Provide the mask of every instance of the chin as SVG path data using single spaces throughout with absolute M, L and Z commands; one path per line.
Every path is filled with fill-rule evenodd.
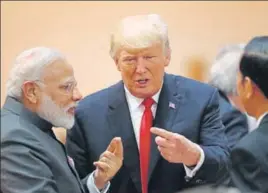
M 57 127 L 62 127 L 68 130 L 70 130 L 74 125 L 75 121 L 74 116 L 67 116 L 59 118 L 57 120 L 51 121 L 55 123 L 53 125 Z
M 133 95 L 138 98 L 145 98 L 143 99 L 150 97 L 151 97 L 157 92 L 134 92 Z
M 143 93 L 141 90 L 140 94 L 144 96 L 141 98 L 146 98 L 154 96 L 159 90 L 160 89 L 155 89 L 145 88 Z

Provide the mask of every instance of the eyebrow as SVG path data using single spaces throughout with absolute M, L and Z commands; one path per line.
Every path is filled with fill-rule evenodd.
M 74 77 L 69 77 L 65 79 L 61 82 L 65 84 L 68 83 L 76 83 L 77 85 L 77 82 Z
M 132 58 L 137 56 L 135 55 L 124 55 L 126 56 L 122 56 L 122 58 Z

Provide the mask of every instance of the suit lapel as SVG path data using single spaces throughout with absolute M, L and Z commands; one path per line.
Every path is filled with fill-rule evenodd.
M 141 189 L 140 173 L 139 160 L 139 153 L 137 144 L 134 133 L 130 114 L 125 96 L 124 87 L 122 81 L 116 85 L 115 92 L 111 94 L 110 100 L 109 104 L 108 117 L 109 126 L 114 136 L 120 136 L 122 139 L 124 151 L 124 160 L 123 164 L 129 171 L 132 179 L 138 191 L 142 190 Z
M 164 82 L 160 95 L 157 107 L 157 110 L 153 126 L 156 127 L 168 130 L 169 131 L 173 131 L 171 130 L 173 123 L 173 121 L 175 117 L 180 109 L 180 105 L 184 94 L 183 92 L 177 93 L 180 82 L 174 77 L 176 76 L 172 77 L 169 75 L 165 75 Z M 148 182 L 150 181 L 153 171 L 160 157 L 160 154 L 157 148 L 157 144 L 155 142 L 156 135 L 152 134 L 151 139 L 151 145 L 150 164 L 149 169 Z
M 56 140 L 61 147 L 64 152 L 64 155 L 68 165 L 71 170 L 73 174 L 77 180 L 81 190 L 83 193 L 85 192 L 84 187 L 78 174 L 75 168 L 74 162 L 72 158 L 69 156 L 68 155 L 65 147 L 56 137 L 53 131 L 51 130 L 47 132 L 50 136 Z
M 261 122 L 260 123 L 259 128 L 258 126 L 257 130 L 263 133 L 267 133 L 268 135 L 268 114 L 266 114 L 263 118 Z

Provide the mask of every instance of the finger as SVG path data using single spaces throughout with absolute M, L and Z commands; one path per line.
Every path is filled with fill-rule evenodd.
M 117 137 L 119 138 L 116 138 L 116 148 L 114 152 L 115 156 L 119 158 L 123 159 L 123 146 L 121 138 Z
M 119 162 L 115 159 L 111 159 L 104 157 L 102 158 L 98 161 L 106 164 L 110 166 L 111 167 L 113 167 L 118 164 L 116 163 Z M 114 154 L 113 156 L 115 157 Z
M 173 133 L 166 130 L 154 127 L 153 126 L 150 130 L 152 133 L 168 140 L 174 139 L 173 138 Z
M 103 152 L 100 158 L 100 159 L 104 157 L 109 158 L 107 159 L 112 159 L 116 156 L 114 154 L 108 151 L 105 151 L 104 154 Z
M 104 154 L 104 151 L 99 157 L 100 160 L 103 156 Z M 106 149 L 106 151 L 107 151 L 107 150 Z
M 107 163 L 102 162 L 98 161 L 99 162 L 95 162 L 93 163 L 94 165 L 95 166 L 102 171 L 107 172 L 109 171 L 110 167 Z
M 161 156 L 165 159 L 170 162 L 172 160 L 172 156 L 171 155 L 166 153 L 160 152 Z
M 156 144 L 162 147 L 169 148 L 174 148 L 175 146 L 175 144 L 173 142 L 159 136 L 158 135 L 155 139 Z
M 164 147 L 159 146 L 157 147 L 160 152 L 169 152 L 169 149 Z
M 172 156 L 172 151 L 168 150 L 170 149 L 160 147 L 159 145 L 158 148 L 158 149 L 160 153 L 164 153 L 163 154 Z
M 115 151 L 117 144 L 116 145 L 117 141 L 117 138 L 113 138 L 110 143 L 108 147 L 107 146 L 107 151 L 110 151 L 112 153 Z
M 108 163 L 109 161 L 110 160 L 106 157 L 102 157 L 98 162 Z

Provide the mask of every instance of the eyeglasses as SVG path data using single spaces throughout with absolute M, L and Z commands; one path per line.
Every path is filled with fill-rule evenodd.
M 59 87 L 58 91 L 63 94 L 66 95 L 72 95 L 74 91 L 77 87 L 77 82 L 69 82 L 67 83 L 66 83 L 59 85 Z M 43 81 L 39 80 L 34 80 L 33 83 L 34 81 L 37 85 L 42 86 L 40 85 L 44 86 L 47 86 Z

